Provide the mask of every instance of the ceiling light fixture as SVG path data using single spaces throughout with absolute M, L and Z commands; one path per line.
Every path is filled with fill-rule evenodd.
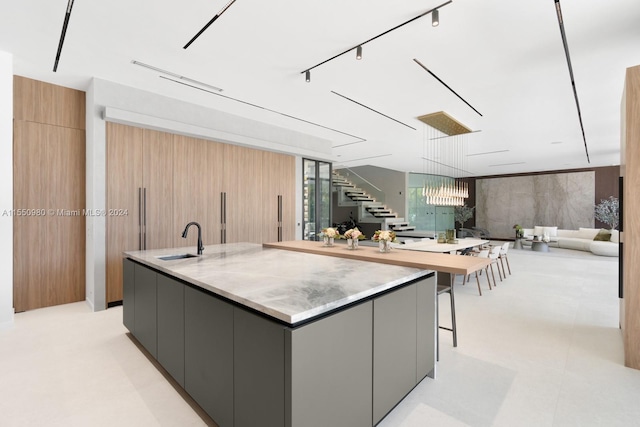
M 432 17 L 432 26 L 435 27 L 439 26 L 439 11 L 440 10 L 436 9 L 431 13 Z
M 166 70 L 161 69 L 157 67 L 134 60 L 133 59 L 132 64 L 136 65 L 164 74 L 177 78 L 181 80 L 196 84 L 200 86 L 208 88 L 222 93 L 223 89 L 201 82 Z
M 308 69 L 305 73 L 305 78 L 306 82 L 310 82 L 311 81 L 310 72 Z
M 449 0 L 431 9 L 426 11 L 417 16 L 408 20 L 373 37 L 363 42 L 357 44 L 336 55 L 302 71 L 301 70 L 301 74 L 305 73 L 311 70 L 335 59 L 347 53 L 379 38 L 414 21 L 434 12 L 437 12 L 439 8 L 441 8 L 451 3 L 454 0 Z
M 359 45 L 357 48 L 356 53 L 356 58 L 357 60 L 361 60 L 362 58 L 362 46 Z
M 58 65 L 65 38 L 72 9 L 75 0 L 68 0 L 68 4 L 65 12 L 65 16 L 62 29 L 56 56 L 54 63 L 53 72 L 57 72 Z
M 561 9 L 560 0 L 555 0 L 555 4 L 559 26 L 560 31 L 565 54 L 573 92 L 580 126 L 582 134 L 587 162 L 590 163 L 590 159 L 587 144 L 581 110 L 576 87 L 570 55 Z
M 236 0 L 230 0 L 208 23 L 184 46 L 183 45 L 183 49 L 187 49 L 199 36 L 231 6 Z

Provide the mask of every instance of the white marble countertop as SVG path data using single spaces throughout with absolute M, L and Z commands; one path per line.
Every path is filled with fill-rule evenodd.
M 158 256 L 189 253 L 195 254 L 194 247 L 125 252 L 125 256 L 141 263 L 263 313 L 291 325 L 295 325 L 354 302 L 380 293 L 415 279 L 426 276 L 433 271 L 377 263 L 265 248 L 261 244 L 245 243 L 227 244 L 206 246 L 202 256 L 168 261 L 162 260 Z

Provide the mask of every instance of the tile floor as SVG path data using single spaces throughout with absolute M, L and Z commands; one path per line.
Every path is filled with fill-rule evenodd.
M 621 333 L 618 327 L 617 258 L 598 257 L 587 253 L 552 248 L 550 253 L 510 250 L 509 257 L 513 274 L 490 292 L 482 276 L 483 296 L 479 297 L 475 283 L 455 287 L 458 322 L 458 348 L 452 348 L 451 333 L 441 330 L 441 350 L 436 379 L 425 379 L 380 423 L 380 427 L 450 426 L 640 426 L 640 371 L 624 368 Z M 212 421 L 198 411 L 185 396 L 180 394 L 128 337 L 121 321 L 121 306 L 93 314 L 84 302 L 16 314 L 14 325 L 0 329 L 0 426 L 192 426 L 213 425 Z M 449 323 L 448 296 L 442 295 L 441 324 Z

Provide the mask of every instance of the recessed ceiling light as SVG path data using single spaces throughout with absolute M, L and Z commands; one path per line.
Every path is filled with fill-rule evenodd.
M 207 88 L 214 90 L 222 93 L 223 89 L 186 77 L 154 66 L 140 62 L 141 61 L 132 60 L 131 63 L 138 66 L 149 69 L 164 74 L 174 77 L 180 80 L 185 81 Z

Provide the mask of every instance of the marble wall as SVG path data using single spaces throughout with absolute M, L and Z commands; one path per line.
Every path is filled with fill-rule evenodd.
M 488 229 L 493 238 L 514 238 L 513 225 L 518 224 L 526 228 L 537 226 L 556 226 L 561 229 L 577 229 L 581 227 L 594 227 L 595 171 L 579 172 L 482 179 L 476 179 L 476 226 Z

